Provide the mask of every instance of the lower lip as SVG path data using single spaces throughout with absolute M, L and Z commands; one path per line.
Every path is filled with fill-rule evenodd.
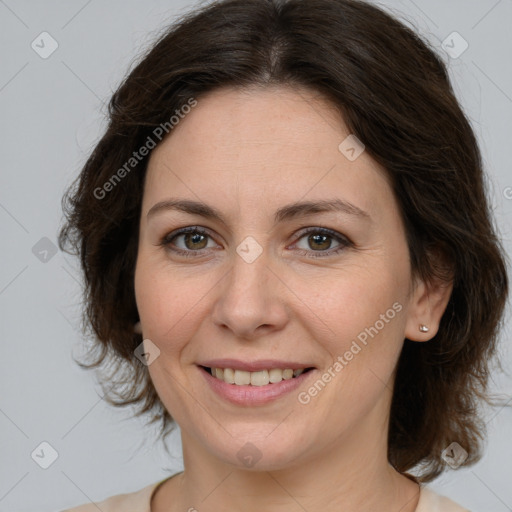
M 314 371 L 314 368 L 296 377 L 276 383 L 259 386 L 230 384 L 213 376 L 201 367 L 198 367 L 200 371 L 213 391 L 226 400 L 237 405 L 255 406 L 266 404 L 296 390 Z

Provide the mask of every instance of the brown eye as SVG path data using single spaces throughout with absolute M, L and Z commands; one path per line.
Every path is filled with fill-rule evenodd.
M 187 227 L 166 235 L 159 244 L 180 255 L 191 256 L 202 255 L 202 251 L 209 248 L 208 246 L 208 242 L 211 237 L 207 231 L 197 227 Z
M 309 235 L 308 242 L 313 249 L 325 250 L 330 248 L 331 244 L 330 236 L 322 234 L 315 234 L 313 235 Z
M 348 247 L 353 245 L 349 239 L 342 235 L 326 228 L 314 228 L 302 233 L 296 245 L 303 239 L 306 239 L 306 244 L 308 246 L 304 248 L 299 246 L 299 253 L 309 257 L 328 257 L 339 253 Z M 339 246 L 332 248 L 333 239 L 337 242 Z
M 187 249 L 194 250 L 202 249 L 206 247 L 207 243 L 207 235 L 199 233 L 186 233 L 179 236 L 183 236 L 184 243 Z

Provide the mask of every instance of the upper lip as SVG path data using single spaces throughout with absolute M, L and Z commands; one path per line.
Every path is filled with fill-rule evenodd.
M 310 364 L 306 364 L 294 361 L 287 361 L 271 359 L 252 361 L 245 361 L 234 359 L 227 358 L 223 359 L 217 359 L 204 361 L 196 364 L 210 368 L 229 368 L 235 370 L 239 370 L 253 372 L 269 369 L 304 369 L 314 367 Z

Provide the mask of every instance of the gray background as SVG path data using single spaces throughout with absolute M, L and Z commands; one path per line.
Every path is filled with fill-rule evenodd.
M 1 157 L 0 215 L 1 237 L 0 295 L 2 356 L 0 360 L 0 511 L 53 511 L 124 492 L 131 492 L 182 469 L 179 431 L 174 432 L 169 443 L 174 457 L 169 460 L 155 439 L 155 431 L 144 427 L 142 419 L 130 419 L 130 410 L 118 411 L 105 404 L 93 374 L 77 367 L 70 356 L 79 356 L 84 345 L 79 333 L 80 311 L 80 276 L 76 261 L 60 252 L 43 254 L 42 250 L 55 243 L 61 216 L 60 198 L 79 170 L 104 129 L 105 104 L 134 59 L 175 16 L 198 4 L 183 0 L 120 1 L 78 0 L 0 0 L 0 77 Z M 451 1 L 387 0 L 379 4 L 394 11 L 431 41 L 449 64 L 455 90 L 471 120 L 480 141 L 489 175 L 489 192 L 507 251 L 511 253 L 512 180 L 510 161 L 512 126 L 512 76 L 510 60 L 512 53 L 512 0 Z M 430 485 L 474 511 L 499 512 L 512 511 L 512 409 L 502 408 L 488 412 L 489 435 L 483 460 L 472 468 L 452 471 Z M 58 459 L 47 469 L 40 468 L 30 455 L 44 440 L 58 452 Z M 466 51 L 454 59 L 444 52 L 440 44 L 455 30 L 470 44 Z M 45 60 L 30 45 L 42 31 L 48 31 L 60 46 Z M 510 313 L 501 346 L 504 368 L 511 371 Z M 495 373 L 492 388 L 511 397 L 512 378 Z M 455 41 L 455 51 L 463 48 Z

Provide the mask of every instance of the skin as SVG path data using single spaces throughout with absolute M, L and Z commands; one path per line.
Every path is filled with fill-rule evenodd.
M 420 487 L 391 467 L 387 460 L 387 431 L 395 368 L 405 337 L 422 343 L 435 336 L 452 287 L 435 282 L 428 284 L 413 278 L 403 224 L 385 172 L 365 151 L 354 161 L 349 161 L 337 147 L 350 134 L 334 107 L 315 92 L 282 86 L 270 88 L 218 89 L 198 99 L 198 104 L 153 151 L 148 164 L 141 215 L 135 289 L 143 336 L 157 346 L 161 354 L 147 367 L 160 399 L 181 428 L 185 472 L 163 483 L 152 497 L 152 511 L 262 511 L 415 511 Z M 206 384 L 196 362 L 225 356 L 249 361 L 269 358 L 302 361 L 315 367 L 300 389 L 268 404 L 250 407 L 231 404 L 216 395 Z M 298 403 L 297 393 L 308 390 L 350 347 L 358 334 L 374 324 L 397 302 L 403 307 L 322 390 L 306 404 Z M 337 199 L 348 201 L 368 213 L 370 219 L 340 212 L 317 213 L 274 224 L 274 211 L 295 201 Z M 170 209 L 147 217 L 148 211 L 157 203 L 171 197 L 205 202 L 221 211 L 226 223 Z M 188 226 L 201 226 L 208 231 L 207 239 L 193 242 L 181 235 L 166 246 L 158 245 L 167 234 Z M 249 264 L 235 250 L 248 235 L 261 245 L 262 255 Z M 248 441 L 256 446 L 262 457 L 252 468 L 244 467 L 236 454 Z M 329 228 L 352 242 L 345 246 L 335 238 L 309 240 L 304 228 Z M 202 254 L 185 257 L 172 251 L 172 247 Z M 429 333 L 419 332 L 419 323 L 429 326 Z

